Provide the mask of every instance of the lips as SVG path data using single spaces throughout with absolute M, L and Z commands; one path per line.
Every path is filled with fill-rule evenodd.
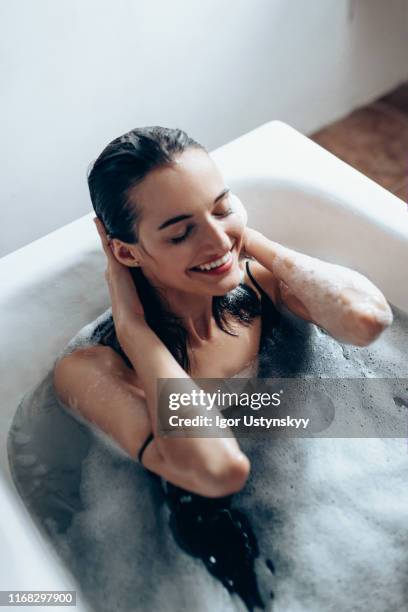
M 199 266 L 210 264 L 223 257 L 228 253 L 232 251 L 235 245 L 235 242 L 234 242 L 230 250 L 222 255 L 218 257 L 213 258 L 213 259 L 202 263 L 189 269 L 195 271 L 201 271 L 199 268 Z
M 233 264 L 233 258 L 231 257 L 226 263 L 222 264 L 221 265 L 214 268 L 202 270 L 200 269 L 196 269 L 192 270 L 194 274 L 198 274 L 210 276 L 217 276 L 222 275 L 226 273 L 232 268 Z

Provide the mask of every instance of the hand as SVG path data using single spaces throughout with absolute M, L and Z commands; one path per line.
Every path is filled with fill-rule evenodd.
M 256 258 L 254 251 L 254 245 L 256 244 L 256 240 L 259 240 L 260 237 L 264 239 L 266 238 L 259 232 L 247 226 L 244 230 L 242 240 L 242 250 L 245 254 L 250 255 Z
M 230 197 L 232 210 L 237 216 L 239 218 L 242 229 L 242 236 L 240 242 L 240 252 L 249 255 L 256 257 L 253 252 L 252 245 L 252 240 L 267 239 L 261 233 L 247 226 L 248 218 L 247 210 L 242 202 L 235 194 L 231 192 Z
M 282 245 L 272 241 L 268 241 L 266 237 L 258 231 L 247 227 L 244 232 L 243 241 L 243 249 L 247 255 L 252 255 L 256 260 L 262 246 L 262 242 L 268 243 L 268 256 L 272 262 L 282 250 Z M 276 286 L 276 294 L 278 302 L 284 304 L 291 312 L 304 319 L 313 322 L 312 318 L 309 311 L 300 299 L 296 297 L 286 283 L 282 280 L 276 277 L 276 274 L 270 270 L 275 278 Z
M 237 214 L 243 227 L 247 226 L 248 218 L 248 214 L 246 209 L 244 205 L 240 199 L 231 191 L 230 196 L 231 207 L 234 213 Z
M 129 268 L 118 261 L 114 254 L 104 226 L 102 222 L 97 218 L 93 218 L 101 240 L 103 249 L 107 257 L 107 267 L 105 273 L 105 278 L 108 284 L 112 306 L 112 314 L 117 335 L 128 326 L 130 322 L 139 321 L 146 322 L 144 316 L 144 310 L 139 298 L 135 284 Z

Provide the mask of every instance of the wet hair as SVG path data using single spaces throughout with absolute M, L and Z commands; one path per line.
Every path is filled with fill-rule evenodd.
M 130 191 L 143 180 L 152 170 L 173 165 L 178 155 L 191 148 L 199 149 L 207 153 L 206 148 L 188 136 L 186 132 L 177 128 L 172 129 L 158 126 L 151 126 L 133 129 L 109 143 L 88 170 L 88 185 L 92 203 L 96 216 L 102 221 L 109 236 L 127 243 L 136 244 L 138 239 L 137 227 L 141 212 L 134 197 L 130 201 Z M 187 350 L 188 333 L 179 317 L 174 316 L 164 298 L 148 281 L 140 267 L 129 267 L 130 271 L 145 313 L 145 319 L 183 368 L 188 372 L 190 367 Z M 241 282 L 236 288 L 222 296 L 213 296 L 212 312 L 218 327 L 230 335 L 239 335 L 232 332 L 227 319 L 228 315 L 244 325 L 249 325 L 254 317 L 261 314 L 259 301 L 254 290 Z

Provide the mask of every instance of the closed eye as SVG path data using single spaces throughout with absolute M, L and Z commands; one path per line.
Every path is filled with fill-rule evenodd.
M 191 232 L 195 225 L 189 224 L 187 227 L 186 231 L 183 235 L 169 239 L 171 240 L 168 241 L 174 244 L 178 244 L 184 241 L 188 236 Z M 217 214 L 213 213 L 218 217 L 225 217 L 232 213 L 234 211 L 233 210 L 230 206 L 227 210 L 221 213 Z
M 186 231 L 182 236 L 173 238 L 170 239 L 170 242 L 174 244 L 177 244 L 185 240 L 190 233 L 194 226 L 190 224 L 189 224 Z
M 222 217 L 227 216 L 233 212 L 233 210 L 230 206 L 225 212 L 217 214 L 216 216 L 220 216 Z

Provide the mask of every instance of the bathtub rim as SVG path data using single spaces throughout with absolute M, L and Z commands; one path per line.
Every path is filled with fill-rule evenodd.
M 404 202 L 340 160 L 309 139 L 281 121 L 271 121 L 219 148 L 211 154 L 222 170 L 225 177 L 229 182 L 242 181 L 249 178 L 269 181 L 288 180 L 288 167 L 298 183 L 309 184 L 311 180 L 310 172 L 315 171 L 313 185 L 317 190 L 328 190 L 333 173 L 338 172 L 345 182 L 338 191 L 339 201 L 348 202 L 348 210 L 358 216 L 370 216 L 370 207 L 361 199 L 361 205 L 352 204 L 348 196 L 350 185 L 358 185 L 362 194 L 372 197 L 374 202 L 370 217 L 387 231 L 394 231 L 400 223 L 404 237 L 408 227 L 407 210 Z M 98 266 L 103 280 L 104 256 L 92 221 L 93 211 L 0 259 L 0 279 L 5 290 L 1 298 L 2 309 L 22 292 L 31 288 L 33 276 L 36 286 L 39 279 L 46 282 L 65 267 L 98 254 Z M 10 511 L 14 513 L 23 538 L 28 542 L 35 541 L 36 528 L 22 503 L 9 473 L 0 470 L 0 493 L 9 503 Z M 46 559 L 34 546 L 31 552 L 33 565 L 38 564 L 51 574 L 53 565 L 52 554 Z M 12 415 L 21 396 L 21 391 L 9 394 Z M 89 307 L 82 312 L 83 325 L 89 319 Z M 378 204 L 387 201 L 387 212 Z M 20 346 L 15 355 L 21 358 L 22 350 Z M 323 167 L 327 174 L 317 177 Z M 1 444 L 1 451 L 6 450 L 6 444 Z M 2 562 L 8 561 L 2 553 Z M 4 464 L 9 470 L 7 458 Z M 408 237 L 404 243 L 408 248 Z M 27 270 L 28 263 L 32 267 Z

